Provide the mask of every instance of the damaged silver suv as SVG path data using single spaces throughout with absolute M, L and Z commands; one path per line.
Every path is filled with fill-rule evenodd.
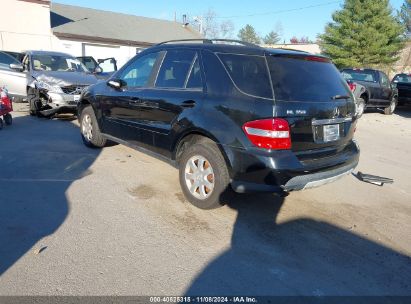
M 30 108 L 30 114 L 49 117 L 61 113 L 76 113 L 78 101 L 83 90 L 88 86 L 97 83 L 98 78 L 92 73 L 76 58 L 70 55 L 58 52 L 40 51 L 27 51 L 21 64 L 13 63 L 8 67 L 15 73 L 10 73 L 6 74 L 0 71 L 2 83 L 7 87 L 15 87 L 18 93 L 16 97 L 27 96 Z

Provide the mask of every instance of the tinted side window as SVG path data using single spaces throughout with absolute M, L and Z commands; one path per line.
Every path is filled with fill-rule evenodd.
M 13 63 L 15 64 L 19 64 L 19 62 L 12 57 L 2 52 L 0 52 L 0 68 L 3 69 L 11 70 L 11 69 L 9 65 Z
M 201 74 L 201 70 L 198 57 L 197 57 L 192 67 L 192 69 L 189 77 L 187 83 L 186 88 L 201 88 L 203 87 Z
M 156 87 L 165 88 L 184 88 L 185 83 L 189 72 L 196 54 L 196 52 L 192 50 L 172 50 L 167 52 L 158 75 L 156 83 Z
M 273 98 L 269 76 L 265 58 L 260 56 L 239 55 L 233 54 L 220 54 L 218 55 L 237 87 L 245 93 L 255 96 L 267 98 Z
M 137 59 L 133 61 L 120 73 L 119 78 L 125 81 L 129 87 L 143 87 L 147 86 L 151 78 L 152 71 L 154 66 L 160 53 L 156 52 L 157 53 L 151 53 Z

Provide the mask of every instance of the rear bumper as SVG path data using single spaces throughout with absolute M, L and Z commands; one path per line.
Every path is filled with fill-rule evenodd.
M 325 157 L 307 160 L 301 160 L 295 152 L 291 151 L 276 151 L 268 153 L 263 151 L 259 154 L 254 151 L 250 152 L 242 150 L 230 149 L 229 154 L 231 165 L 231 183 L 232 187 L 235 191 L 240 193 L 249 192 L 278 192 L 276 193 L 296 191 L 320 186 L 332 182 L 353 171 L 359 162 L 359 157 L 360 153 L 359 148 L 355 142 L 351 141 L 343 150 L 329 154 Z
M 354 170 L 358 163 L 351 163 L 345 166 L 331 170 L 326 171 L 312 174 L 297 176 L 289 180 L 282 188 L 287 192 L 302 190 L 312 188 L 318 187 L 326 184 L 331 183 L 350 173 Z

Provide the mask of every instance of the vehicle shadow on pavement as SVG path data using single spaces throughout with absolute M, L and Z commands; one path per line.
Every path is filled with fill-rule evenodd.
M 264 296 L 273 295 L 297 295 L 316 296 L 339 295 L 411 295 L 411 258 L 345 230 L 321 221 L 317 221 L 309 218 L 300 218 L 286 222 L 277 223 L 277 217 L 285 199 L 266 194 L 235 195 L 228 205 L 238 212 L 232 236 L 231 248 L 210 262 L 194 280 L 185 295 L 236 295 Z
M 28 116 L 14 117 L 13 125 L 0 130 L 0 276 L 30 250 L 39 254 L 42 238 L 54 233 L 63 223 L 69 212 L 69 203 L 66 196 L 66 191 L 73 182 L 89 174 L 89 168 L 98 156 L 99 151 L 87 148 L 83 145 L 78 128 L 72 123 L 55 120 L 46 120 Z
M 400 106 L 396 109 L 395 114 L 396 114 L 405 118 L 411 118 L 411 105 L 406 105 L 408 106 Z

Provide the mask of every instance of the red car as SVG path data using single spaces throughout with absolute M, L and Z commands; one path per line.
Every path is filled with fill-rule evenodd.
M 13 111 L 12 102 L 10 98 L 8 96 L 7 91 L 5 88 L 1 89 L 0 88 L 0 129 L 4 128 L 3 127 L 3 119 L 6 125 L 11 125 L 12 123 L 12 116 L 9 112 Z M 1 116 L 4 116 L 2 120 Z
M 366 88 L 360 84 L 357 83 L 351 80 L 346 79 L 347 83 L 355 98 L 356 104 L 356 111 L 357 115 L 359 118 L 363 115 L 365 108 L 366 107 L 364 98 L 363 98 L 366 91 Z

